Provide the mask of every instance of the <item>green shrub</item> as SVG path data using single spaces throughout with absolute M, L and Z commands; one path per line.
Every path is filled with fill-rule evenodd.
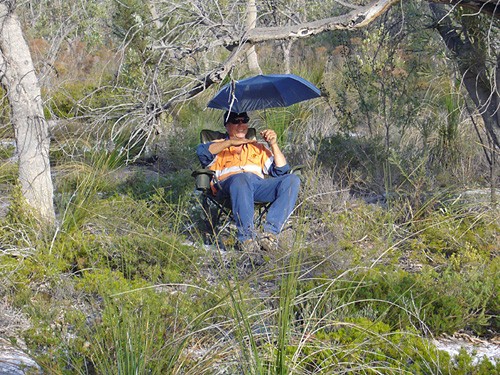
M 445 353 L 440 353 L 419 336 L 411 332 L 393 332 L 388 325 L 381 322 L 374 322 L 364 318 L 359 319 L 347 319 L 346 321 L 333 323 L 331 329 L 317 331 L 310 338 L 310 342 L 302 346 L 289 346 L 288 351 L 290 357 L 295 356 L 307 373 L 322 374 L 342 373 L 347 372 L 369 374 L 392 374 L 400 371 L 413 374 L 434 374 L 447 367 L 449 356 Z
M 65 119 L 77 117 L 85 115 L 85 108 L 97 108 L 112 104 L 116 100 L 114 96 L 117 90 L 113 90 L 111 85 L 106 87 L 105 82 L 114 79 L 111 75 L 105 77 L 101 77 L 99 81 L 82 81 L 78 80 L 63 84 L 57 91 L 47 92 L 42 89 L 42 96 L 50 98 L 45 102 L 44 111 L 46 119 Z
M 418 274 L 413 274 L 403 271 L 374 271 L 357 274 L 345 282 L 344 289 L 337 304 L 341 305 L 350 301 L 357 301 L 352 309 L 360 310 L 365 308 L 386 323 L 394 325 L 400 329 L 423 325 L 436 334 L 445 332 L 450 334 L 462 328 L 472 328 L 479 332 L 498 324 L 496 317 L 500 312 L 498 301 L 498 291 L 500 287 L 500 277 L 498 271 L 499 265 L 496 261 L 493 265 L 464 272 L 457 272 L 450 270 L 441 273 L 431 270 Z
M 418 233 L 418 246 L 430 254 L 436 260 L 436 264 L 442 262 L 447 264 L 451 257 L 454 265 L 461 266 L 456 262 L 466 264 L 458 259 L 480 262 L 498 251 L 499 225 L 493 218 L 497 213 L 495 211 L 478 213 L 470 210 L 470 206 L 462 204 L 456 199 L 450 203 L 439 202 L 435 209 L 420 220 L 410 222 L 412 232 Z
M 387 172 L 383 170 L 387 164 L 389 156 L 380 138 L 369 139 L 364 137 L 357 137 L 338 133 L 338 134 L 322 140 L 320 148 L 318 152 L 318 160 L 322 165 L 322 167 L 332 171 L 334 180 L 347 181 L 354 192 L 370 193 L 374 191 L 380 193 L 386 192 L 386 188 Z M 396 173 L 392 172 L 393 179 L 396 181 Z

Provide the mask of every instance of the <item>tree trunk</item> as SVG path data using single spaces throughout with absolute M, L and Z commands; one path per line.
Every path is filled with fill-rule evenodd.
M 29 48 L 22 34 L 20 22 L 12 10 L 3 3 L 0 6 L 0 65 L 1 83 L 6 90 L 12 114 L 12 121 L 15 133 L 19 163 L 19 180 L 23 194 L 30 210 L 40 220 L 42 224 L 52 226 L 55 222 L 55 213 L 53 203 L 53 186 L 51 178 L 49 158 L 49 136 L 48 125 L 43 113 L 41 94 Z
M 258 59 L 257 53 L 254 45 L 247 51 L 247 58 L 249 69 L 256 74 L 262 74 Z M 255 28 L 256 24 L 257 10 L 255 0 L 248 0 L 248 8 L 247 20 L 246 24 L 248 30 Z
M 291 62 L 290 55 L 292 47 L 294 42 L 293 39 L 291 40 L 281 42 L 282 52 L 283 50 L 284 64 L 284 73 L 286 74 L 290 74 L 291 72 Z
M 486 59 L 482 50 L 478 46 L 474 47 L 471 41 L 466 38 L 461 38 L 453 27 L 447 12 L 439 5 L 430 3 L 430 7 L 435 16 L 437 21 L 436 29 L 442 38 L 450 52 L 455 56 L 464 85 L 482 118 L 486 128 L 490 135 L 494 144 L 500 150 L 500 114 L 498 110 L 500 102 L 500 97 L 496 87 L 496 82 L 490 82 L 487 73 Z M 494 76 L 498 76 L 500 72 L 499 60 L 497 58 Z
M 492 151 L 491 154 L 490 176 L 490 197 L 491 201 L 495 208 L 497 205 L 497 200 L 496 189 L 497 175 L 496 160 L 497 156 L 495 151 Z

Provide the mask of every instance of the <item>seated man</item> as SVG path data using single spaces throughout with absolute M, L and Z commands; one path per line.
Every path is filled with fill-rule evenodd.
M 224 121 L 228 137 L 205 144 L 200 144 L 197 148 L 197 153 L 203 167 L 213 170 L 223 190 L 218 192 L 212 184 L 214 192 L 218 197 L 230 196 L 234 218 L 238 231 L 238 239 L 243 250 L 254 251 L 258 250 L 261 246 L 269 252 L 277 247 L 276 238 L 283 228 L 286 221 L 291 213 L 296 202 L 300 181 L 296 175 L 286 173 L 291 169 L 277 143 L 277 134 L 272 130 L 268 129 L 260 132 L 263 139 L 268 143 L 271 150 L 253 140 L 246 139 L 249 118 L 245 112 L 241 113 L 225 112 Z M 255 234 L 253 218 L 255 201 L 262 202 L 272 202 L 267 214 L 266 221 L 263 226 L 265 235 L 257 239 Z M 265 173 L 273 178 L 264 179 Z

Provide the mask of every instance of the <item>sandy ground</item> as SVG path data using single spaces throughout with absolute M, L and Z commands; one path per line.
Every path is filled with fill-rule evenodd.
M 482 361 L 485 357 L 493 364 L 500 362 L 500 344 L 477 339 L 468 340 L 451 336 L 438 339 L 432 341 L 438 350 L 446 351 L 452 356 L 456 356 L 462 348 L 466 350 L 469 355 L 473 355 L 474 361 L 472 362 L 476 364 Z

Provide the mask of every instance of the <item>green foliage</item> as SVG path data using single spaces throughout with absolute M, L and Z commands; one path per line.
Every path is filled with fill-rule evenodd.
M 127 192 L 132 196 L 141 199 L 149 199 L 160 202 L 166 205 L 179 203 L 184 200 L 186 196 L 193 192 L 194 186 L 194 181 L 192 176 L 190 170 L 183 169 L 172 173 L 167 177 L 159 177 L 155 180 L 149 180 L 148 182 L 140 172 L 134 175 L 119 187 L 119 191 Z
M 25 32 L 32 38 L 39 37 L 51 39 L 60 29 L 61 25 L 71 25 L 74 27 L 68 27 L 68 38 L 81 38 L 93 44 L 101 44 L 105 38 L 100 22 L 106 17 L 106 12 L 107 2 L 83 1 L 36 0 L 29 3 L 23 3 L 19 4 L 19 14 L 23 24 Z
M 8 159 L 14 156 L 15 151 L 15 147 L 13 143 L 5 143 L 1 142 L 3 143 L 0 146 L 0 160 L 5 161 L 3 160 Z
M 438 208 L 427 214 L 425 219 L 412 221 L 412 231 L 419 233 L 419 247 L 433 256 L 437 256 L 436 263 L 443 257 L 447 259 L 451 257 L 458 258 L 464 258 L 480 260 L 490 256 L 498 237 L 498 224 L 487 214 L 470 212 L 470 204 L 462 203 L 459 198 L 452 195 L 448 200 L 442 199 L 439 203 Z
M 18 166 L 16 163 L 8 162 L 2 163 L 0 166 L 0 185 L 2 189 L 7 188 L 7 189 L 17 183 L 18 175 Z
M 62 220 L 62 227 L 65 231 L 69 231 L 79 228 L 88 220 L 92 219 L 96 212 L 95 210 L 100 201 L 100 195 L 109 191 L 110 186 L 109 181 L 105 179 L 105 175 L 100 171 L 96 171 L 82 165 L 79 171 L 75 169 L 76 174 L 74 178 L 63 182 L 60 191 L 59 211 L 63 213 Z
M 500 265 L 496 264 L 490 268 L 478 270 L 471 270 L 466 273 L 457 273 L 449 270 L 440 274 L 434 271 L 428 271 L 421 274 L 411 274 L 403 271 L 387 273 L 376 272 L 361 273 L 346 282 L 340 301 L 362 301 L 355 304 L 356 309 L 368 308 L 374 314 L 388 324 L 396 324 L 401 329 L 406 329 L 423 324 L 437 334 L 444 332 L 451 333 L 465 326 L 473 328 L 479 332 L 486 328 L 496 325 L 495 317 L 499 310 L 495 288 L 500 284 L 500 278 L 494 273 Z
M 172 349 L 167 346 L 159 345 L 158 338 L 165 335 L 163 326 L 157 318 L 158 311 L 151 306 L 130 310 L 112 302 L 107 304 L 102 314 L 102 325 L 98 325 L 93 329 L 87 331 L 86 335 L 89 345 L 86 351 L 93 366 L 99 373 L 110 374 L 139 374 L 143 373 L 154 374 L 163 374 L 163 368 L 168 362 L 168 352 Z M 83 365 L 80 371 L 84 370 Z
M 34 216 L 32 211 L 26 201 L 26 199 L 22 192 L 20 185 L 16 183 L 9 192 L 9 198 L 11 202 L 8 207 L 8 211 L 5 218 L 8 224 L 14 224 L 14 228 L 17 226 L 27 226 L 28 230 L 32 233 L 36 231 L 37 223 L 36 217 Z M 34 238 L 30 236 L 31 239 Z
M 15 148 L 13 144 L 8 143 L 0 145 L 0 191 L 6 192 L 10 190 L 17 183 L 18 173 L 18 164 L 9 159 L 14 156 Z
M 335 180 L 345 181 L 354 191 L 367 193 L 373 191 L 383 193 L 385 189 L 386 174 L 384 171 L 384 166 L 388 160 L 388 155 L 380 139 L 374 138 L 357 137 L 357 136 L 338 133 L 328 138 L 321 140 L 321 145 L 318 154 L 318 160 L 325 169 L 332 171 Z
M 112 77 L 100 77 L 99 83 L 93 80 L 83 81 L 76 81 L 67 83 L 62 87 L 58 88 L 57 90 L 51 89 L 52 91 L 42 90 L 42 96 L 50 98 L 45 102 L 44 113 L 47 120 L 69 119 L 79 117 L 87 114 L 86 111 L 89 107 L 102 107 L 114 103 L 114 95 L 116 95 L 116 90 L 108 87 L 101 87 L 108 80 L 112 80 Z
M 259 116 L 261 120 L 260 124 L 258 126 L 258 130 L 266 128 L 269 128 L 275 131 L 278 137 L 278 142 L 283 152 L 290 154 L 292 150 L 293 145 L 302 140 L 304 123 L 312 116 L 311 107 L 307 102 L 301 102 L 289 107 L 264 110 L 259 112 Z
M 375 193 L 384 202 L 370 206 L 341 196 L 335 204 L 324 205 L 322 191 L 318 211 L 294 213 L 298 221 L 312 224 L 300 236 L 309 238 L 306 244 L 297 240 L 291 253 L 265 255 L 266 263 L 258 270 L 242 269 L 234 259 L 243 255 L 229 251 L 199 246 L 196 235 L 184 238 L 200 214 L 190 173 L 198 164 L 194 150 L 202 127 L 222 129 L 221 112 L 203 110 L 215 87 L 174 109 L 163 104 L 231 52 L 203 50 L 185 59 L 176 55 L 199 48 L 198 40 L 208 43 L 215 29 L 202 31 L 192 2 L 175 2 L 179 7 L 170 14 L 163 13 L 169 3 L 157 3 L 161 28 L 156 27 L 146 3 L 134 0 L 112 2 L 28 2 L 33 7 L 22 16 L 26 24 L 33 22 L 28 34 L 38 62 L 52 61 L 49 47 L 61 26 L 79 25 L 67 34 L 73 38 L 83 36 L 84 43 L 68 43 L 53 66 L 57 73 L 46 77 L 52 87 L 43 89 L 47 119 L 74 119 L 66 130 L 52 134 L 58 145 L 52 151 L 60 225 L 56 233 L 40 231 L 25 211 L 19 190 L 13 192 L 11 210 L 0 228 L 2 295 L 30 316 L 32 327 L 24 332 L 24 339 L 47 374 L 138 374 L 263 373 L 488 374 L 500 371 L 487 360 L 477 364 L 463 351 L 454 361 L 434 350 L 425 336 L 467 328 L 479 334 L 500 330 L 500 280 L 498 211 L 491 207 L 464 205 L 462 199 L 447 192 L 435 191 L 437 184 L 454 187 L 483 182 L 476 174 L 484 161 L 470 140 L 460 87 L 448 77 L 446 61 L 434 49 L 437 44 L 426 32 L 416 32 L 423 21 L 414 2 L 408 2 L 366 31 L 333 32 L 295 42 L 291 70 L 320 86 L 328 96 L 322 99 L 254 114 L 255 124 L 276 129 L 283 151 L 308 150 L 311 133 L 329 135 L 305 162 L 314 164 L 316 155 L 322 166 L 319 172 L 333 173 L 326 187 L 345 186 L 358 195 Z M 198 3 L 214 23 L 227 24 L 244 16 L 245 3 L 207 1 Z M 151 166 L 127 165 L 138 156 L 152 123 L 167 135 L 156 144 L 159 158 L 153 174 Z M 264 67 L 275 74 L 283 66 L 275 47 L 259 48 Z M 338 3 L 327 2 L 300 9 L 300 17 L 339 13 Z M 0 183 L 9 189 L 16 183 L 17 165 L 7 162 L 0 167 Z M 471 23 L 462 31 L 485 47 L 485 24 L 472 25 L 478 18 L 467 16 Z M 112 51 L 118 36 L 124 47 L 120 68 Z M 411 273 L 402 269 L 405 257 L 422 267 Z M 299 3 L 290 1 L 267 5 L 283 11 Z M 13 149 L 0 149 L 0 159 L 11 158 Z M 8 107 L 4 99 L 1 110 L 4 124 Z M 310 132 L 315 123 L 325 127 L 319 132 Z M 231 73 L 236 77 L 249 74 L 243 69 Z M 83 62 L 72 66 L 77 51 Z M 174 53 L 165 53 L 164 46 L 175 46 Z M 48 9 L 36 22 L 37 10 Z M 258 21 L 271 21 L 271 12 Z M 116 33 L 104 32 L 108 23 Z M 109 48 L 101 48 L 104 35 Z M 178 59 L 183 66 L 172 68 Z M 310 197 L 305 193 L 302 208 Z
M 131 281 L 124 278 L 117 272 L 109 272 L 105 270 L 84 272 L 77 288 L 85 290 L 89 297 L 98 293 L 102 298 L 90 300 L 90 305 L 86 306 L 84 315 L 76 306 L 65 306 L 65 316 L 55 318 L 46 316 L 48 311 L 59 315 L 59 310 L 53 310 L 50 305 L 32 297 L 30 315 L 41 320 L 26 332 L 25 339 L 29 346 L 35 348 L 45 347 L 45 351 L 38 356 L 38 362 L 48 374 L 67 373 L 88 374 L 95 373 L 116 374 L 131 373 L 168 373 L 196 366 L 196 361 L 189 361 L 189 356 L 182 352 L 192 335 L 188 330 L 195 328 L 192 323 L 198 313 L 197 308 L 204 308 L 204 303 L 193 306 L 191 297 L 184 293 L 158 293 L 158 288 L 139 281 Z M 71 328 L 68 332 L 62 322 L 66 324 L 71 323 Z M 56 324 L 45 325 L 47 318 Z M 176 361 L 182 355 L 182 360 Z M 198 292 L 199 297 L 204 295 Z M 79 303 L 86 304 L 83 300 Z
M 453 373 L 459 375 L 482 375 L 495 374 L 500 372 L 500 365 L 498 362 L 495 364 L 491 363 L 487 358 L 483 358 L 479 363 L 468 353 L 462 348 L 459 353 L 454 362 L 450 367 Z
M 153 40 L 153 36 L 154 24 L 148 21 L 150 15 L 147 4 L 136 0 L 128 0 L 124 1 L 114 1 L 115 10 L 113 16 L 113 25 L 114 31 L 118 36 L 120 40 L 124 40 L 124 42 L 131 44 L 130 49 L 142 53 L 146 53 L 146 48 Z M 147 55 L 140 58 L 147 59 Z
M 332 328 L 327 330 L 320 330 L 314 333 L 311 344 L 303 347 L 289 347 L 289 354 L 299 356 L 302 365 L 309 373 L 328 374 L 344 371 L 356 371 L 360 369 L 367 374 L 392 374 L 395 369 L 413 374 L 430 374 L 441 370 L 438 364 L 442 364 L 445 369 L 449 359 L 447 354 L 441 353 L 430 347 L 420 338 L 412 332 L 393 332 L 389 326 L 381 322 L 374 322 L 364 318 L 359 319 L 348 319 L 343 322 L 334 323 Z

